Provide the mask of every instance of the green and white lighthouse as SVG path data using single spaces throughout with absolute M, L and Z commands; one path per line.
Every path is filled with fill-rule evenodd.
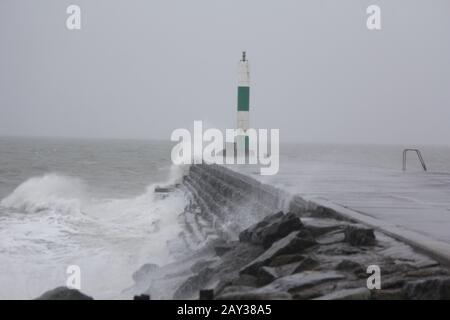
M 247 134 L 247 130 L 249 129 L 249 116 L 250 94 L 250 77 L 249 64 L 246 58 L 246 52 L 243 52 L 241 61 L 239 62 L 238 81 L 238 88 L 237 111 L 237 129 L 240 131 L 236 138 L 236 148 L 244 148 L 245 154 L 249 154 L 249 138 Z

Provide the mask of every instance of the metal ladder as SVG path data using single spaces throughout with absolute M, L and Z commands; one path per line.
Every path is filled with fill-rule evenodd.
M 406 169 L 406 165 L 407 153 L 409 151 L 416 152 L 420 161 L 424 171 L 427 171 L 427 168 L 424 161 L 422 156 L 420 150 L 416 149 L 404 149 L 403 152 L 403 171 L 407 170 Z

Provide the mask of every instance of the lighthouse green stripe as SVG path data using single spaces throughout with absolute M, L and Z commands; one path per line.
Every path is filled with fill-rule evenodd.
M 249 111 L 249 106 L 250 88 L 248 87 L 238 87 L 238 111 Z

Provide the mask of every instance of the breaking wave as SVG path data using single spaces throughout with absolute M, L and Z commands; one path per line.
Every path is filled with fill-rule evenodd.
M 87 198 L 85 191 L 86 190 L 84 182 L 77 178 L 62 176 L 55 174 L 48 174 L 43 176 L 30 178 L 19 186 L 7 197 L 0 202 L 0 206 L 18 210 L 27 213 L 34 213 L 46 210 L 56 210 L 65 213 L 80 211 Z
M 52 173 L 31 178 L 21 184 L 9 195 L 0 202 L 6 215 L 0 215 L 0 257 L 2 261 L 0 281 L 6 287 L 0 293 L 0 297 L 17 298 L 21 299 L 34 298 L 50 288 L 66 284 L 66 267 L 73 264 L 80 265 L 82 272 L 82 290 L 99 298 L 119 298 L 123 289 L 132 286 L 132 273 L 145 263 L 150 262 L 160 264 L 170 262 L 171 258 L 167 243 L 176 238 L 181 230 L 177 218 L 184 208 L 186 200 L 182 192 L 176 191 L 165 197 L 158 196 L 154 192 L 155 184 L 149 185 L 144 193 L 131 198 L 96 198 L 89 194 L 89 187 L 82 179 Z M 159 185 L 174 183 L 181 177 L 182 171 L 176 167 L 169 171 L 168 182 Z M 129 299 L 129 292 L 125 297 Z

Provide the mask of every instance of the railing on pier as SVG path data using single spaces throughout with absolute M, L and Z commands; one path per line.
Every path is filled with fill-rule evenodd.
M 427 167 L 426 166 L 423 158 L 421 154 L 420 150 L 416 149 L 404 149 L 403 152 L 403 171 L 407 170 L 406 169 L 406 165 L 407 153 L 409 151 L 416 152 L 416 154 L 417 154 L 424 171 L 427 171 Z

